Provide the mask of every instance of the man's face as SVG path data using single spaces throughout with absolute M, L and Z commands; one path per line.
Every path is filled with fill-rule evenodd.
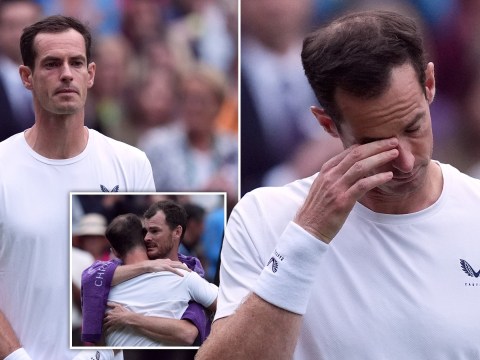
M 83 36 L 74 29 L 59 33 L 41 33 L 36 36 L 34 42 L 34 47 L 36 51 L 35 68 L 28 76 L 29 85 L 34 97 L 36 109 L 58 115 L 71 115 L 83 110 L 87 95 L 87 89 L 93 86 L 95 67 L 94 63 L 87 64 L 85 44 Z
M 166 221 L 164 211 L 158 211 L 151 219 L 145 219 L 145 225 L 147 232 L 145 239 L 145 243 L 148 257 L 151 259 L 167 258 L 174 251 L 176 251 L 176 246 L 178 246 L 179 238 L 177 229 L 171 230 Z
M 427 70 L 427 84 L 426 88 L 427 98 L 419 83 L 413 67 L 408 64 L 397 67 L 392 70 L 390 86 L 386 92 L 377 98 L 366 100 L 355 97 L 342 91 L 336 92 L 336 101 L 343 118 L 340 137 L 345 147 L 355 144 L 364 144 L 372 141 L 396 137 L 399 142 L 398 148 L 399 156 L 391 162 L 379 168 L 376 172 L 393 171 L 393 179 L 372 191 L 380 193 L 378 194 L 400 196 L 414 192 L 424 185 L 432 154 L 433 142 L 429 105 L 433 99 L 435 88 L 433 70 L 433 64 L 429 63 Z

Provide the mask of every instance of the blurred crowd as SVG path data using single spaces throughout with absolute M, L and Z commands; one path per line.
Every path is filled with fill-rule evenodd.
M 437 92 L 431 108 L 434 136 L 434 159 L 454 165 L 464 172 L 480 178 L 480 1 L 474 0 L 241 0 L 241 11 L 241 189 L 242 195 L 259 186 L 284 184 L 294 179 L 309 176 L 318 171 L 323 163 L 342 149 L 338 141 L 327 136 L 310 113 L 309 108 L 317 103 L 303 73 L 300 56 L 303 37 L 308 32 L 334 17 L 353 11 L 373 9 L 395 10 L 416 19 L 423 33 L 428 54 L 428 61 L 434 62 Z
M 18 66 L 21 62 L 19 39 L 23 28 L 45 15 L 60 14 L 73 16 L 87 23 L 93 35 L 93 60 L 97 66 L 95 84 L 89 93 L 86 108 L 86 125 L 116 139 L 135 146 L 145 151 L 151 162 L 157 191 L 224 191 L 236 200 L 238 185 L 238 132 L 237 67 L 238 8 L 235 0 L 0 0 L 0 141 L 31 126 L 34 122 L 30 93 L 23 87 L 18 74 Z
M 80 194 L 72 195 L 72 242 L 71 263 L 72 285 L 72 345 L 81 346 L 80 336 L 81 320 L 80 293 L 81 273 L 96 260 L 106 261 L 114 258 L 105 235 L 105 231 L 109 223 L 120 214 L 133 213 L 142 217 L 147 208 L 156 201 L 171 200 L 178 202 L 184 207 L 187 213 L 187 224 L 185 234 L 178 251 L 184 255 L 198 257 L 205 271 L 205 279 L 218 285 L 219 281 L 218 275 L 219 259 L 226 215 L 225 200 L 224 195 L 216 193 L 186 193 L 176 194 L 172 193 L 164 194 L 151 194 L 110 195 Z

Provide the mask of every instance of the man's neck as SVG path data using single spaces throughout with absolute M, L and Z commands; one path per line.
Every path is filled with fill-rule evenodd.
M 146 260 L 149 260 L 147 256 L 146 252 L 144 248 L 137 248 L 128 252 L 124 258 L 122 259 L 124 264 L 127 265 L 135 264 Z
M 43 156 L 50 159 L 66 159 L 74 157 L 80 154 L 87 147 L 89 133 L 87 128 L 84 127 L 83 114 L 59 116 L 51 116 L 47 118 L 36 116 L 35 124 L 25 132 L 25 138 L 28 144 L 34 151 Z

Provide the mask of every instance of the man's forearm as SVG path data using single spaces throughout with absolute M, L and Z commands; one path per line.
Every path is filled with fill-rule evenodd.
M 183 277 L 183 273 L 179 269 L 183 271 L 187 270 L 190 271 L 187 266 L 179 261 L 175 261 L 168 259 L 157 259 L 155 260 L 146 260 L 133 264 L 118 266 L 115 270 L 112 281 L 111 286 L 114 286 L 120 283 L 128 280 L 135 277 L 148 272 L 153 272 L 168 271 Z
M 148 267 L 148 263 L 144 261 L 134 264 L 118 266 L 115 270 L 112 280 L 111 287 L 140 275 L 151 271 L 152 270 Z
M 172 345 L 192 345 L 198 335 L 198 330 L 190 321 L 186 320 L 173 319 L 160 317 L 146 316 L 134 313 L 130 313 L 127 320 L 127 324 L 133 327 L 140 333 L 156 341 Z
M 195 358 L 196 360 L 221 359 L 230 360 L 257 359 L 291 359 L 296 345 L 303 317 L 275 306 L 269 303 L 252 293 L 232 316 L 215 321 L 212 327 L 212 332 L 198 352 Z
M 21 347 L 19 340 L 14 332 L 14 331 L 9 322 L 0 310 L 0 359 L 4 360 L 3 359 L 13 352 Z

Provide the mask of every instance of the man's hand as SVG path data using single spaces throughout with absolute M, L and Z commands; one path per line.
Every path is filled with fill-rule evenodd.
M 158 259 L 154 260 L 149 260 L 142 262 L 149 268 L 149 272 L 153 272 L 168 271 L 183 277 L 183 273 L 176 269 L 180 269 L 185 270 L 190 272 L 191 270 L 183 263 L 178 261 L 174 261 L 169 259 Z
M 340 230 L 353 207 L 356 201 L 363 197 L 366 193 L 374 188 L 391 180 L 393 176 L 392 172 L 378 172 L 378 168 L 396 158 L 399 153 L 397 149 L 399 139 L 392 138 L 361 145 L 353 145 L 324 164 L 315 180 L 303 205 L 295 216 L 294 222 L 319 239 L 328 244 Z
M 118 329 L 128 324 L 129 316 L 133 315 L 134 313 L 128 310 L 120 304 L 113 302 L 108 302 L 107 304 L 108 308 L 105 314 L 104 319 L 104 331 L 107 333 Z

